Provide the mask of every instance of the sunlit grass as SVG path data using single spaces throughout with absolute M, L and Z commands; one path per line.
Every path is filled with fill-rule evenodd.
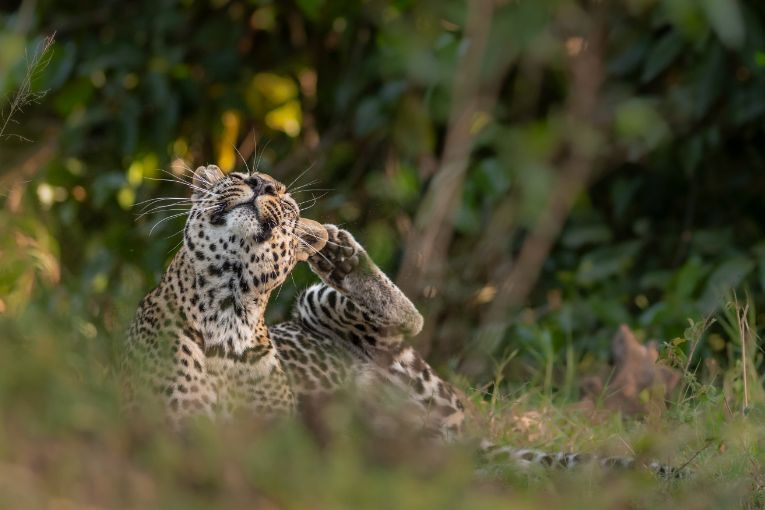
M 443 448 L 405 435 L 377 438 L 358 426 L 353 410 L 340 404 L 331 414 L 332 437 L 320 445 L 298 420 L 288 420 L 270 428 L 242 421 L 220 425 L 202 421 L 179 433 L 169 431 L 160 418 L 160 411 L 147 402 L 137 416 L 125 417 L 119 407 L 119 384 L 115 366 L 120 338 L 102 335 L 90 338 L 71 328 L 74 319 L 28 311 L 23 317 L 0 323 L 0 496 L 0 508 L 70 507 L 119 508 L 198 508 L 221 507 L 276 508 L 424 508 L 760 508 L 764 501 L 762 491 L 765 430 L 761 426 L 762 403 L 751 401 L 746 415 L 715 386 L 698 384 L 664 415 L 630 420 L 598 408 L 586 408 L 537 386 L 497 392 L 493 398 L 464 385 L 477 420 L 470 433 L 502 442 L 544 449 L 630 455 L 688 467 L 693 473 L 688 480 L 662 481 L 642 471 L 608 473 L 592 466 L 569 472 L 484 465 L 471 442 Z

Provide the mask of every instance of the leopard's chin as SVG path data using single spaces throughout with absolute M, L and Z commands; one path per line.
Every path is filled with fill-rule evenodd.
M 267 241 L 271 239 L 273 235 L 273 231 L 277 224 L 271 219 L 261 222 L 261 227 L 260 232 L 256 234 L 253 238 L 257 243 L 262 243 Z

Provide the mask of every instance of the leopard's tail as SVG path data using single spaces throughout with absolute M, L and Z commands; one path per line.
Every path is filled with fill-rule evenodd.
M 534 449 L 513 447 L 509 445 L 499 445 L 487 440 L 482 440 L 480 447 L 481 456 L 488 467 L 509 463 L 521 468 L 528 468 L 534 466 L 542 466 L 551 468 L 570 469 L 585 465 L 596 465 L 609 470 L 622 470 L 644 469 L 663 479 L 681 479 L 690 477 L 690 471 L 684 468 L 678 468 L 656 461 L 642 462 L 634 457 L 624 456 L 603 456 L 595 454 L 581 453 L 559 452 L 552 453 Z

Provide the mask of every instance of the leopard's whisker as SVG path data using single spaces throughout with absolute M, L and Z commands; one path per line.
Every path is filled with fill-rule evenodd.
M 313 162 L 292 181 L 285 187 L 289 190 L 294 184 L 296 184 L 299 179 L 312 169 L 315 164 L 315 162 Z
M 310 206 L 303 208 L 301 206 L 301 211 L 309 209 L 309 208 L 315 206 L 318 201 L 319 200 L 328 194 L 329 193 L 323 193 L 323 194 L 317 197 L 315 196 L 310 199 L 297 203 L 299 207 L 306 203 L 311 202 L 312 202 Z
M 327 257 L 314 247 L 293 233 L 287 233 L 291 235 L 292 235 L 297 241 L 307 247 L 308 249 L 313 251 L 313 254 L 319 255 L 320 256 L 329 263 L 331 264 L 332 263 Z
M 164 173 L 171 177 L 174 181 L 182 184 L 190 188 L 194 189 L 196 185 L 194 184 L 193 179 L 196 178 L 200 180 L 204 184 L 211 187 L 213 184 L 206 178 L 202 175 L 199 175 L 194 172 L 191 172 L 192 174 L 191 180 L 187 180 L 183 175 L 179 176 L 167 170 L 159 168 L 160 172 Z M 185 167 L 187 169 L 189 168 Z
M 264 153 L 270 143 L 271 139 L 267 138 L 264 146 L 262 151 L 261 151 L 260 155 L 257 155 L 257 147 L 255 151 L 256 155 L 256 161 L 254 161 L 254 169 L 257 173 L 259 170 L 261 161 Z
M 278 300 L 281 290 L 283 286 L 283 281 L 282 284 L 279 285 L 277 290 L 277 294 L 275 298 L 275 300 Z M 274 268 L 276 267 L 276 263 L 272 263 L 272 268 Z
M 136 216 L 137 219 L 146 216 L 159 213 L 163 213 L 171 211 L 185 211 L 190 212 L 191 208 L 187 207 L 174 207 L 175 203 L 167 206 L 159 208 L 155 208 L 144 212 Z
M 235 144 L 232 144 L 233 149 L 235 150 L 244 164 L 246 169 L 247 169 L 248 175 L 249 175 L 253 174 L 247 162 Z
M 209 180 L 206 176 L 198 173 L 197 172 L 198 169 L 194 170 L 190 169 L 191 168 L 185 167 L 188 169 L 192 176 L 192 183 L 194 178 L 198 179 L 209 186 L 213 186 L 214 183 Z
M 188 177 L 184 175 L 178 176 L 172 173 L 165 170 L 161 170 L 165 173 L 175 178 L 176 178 L 189 185 L 194 185 L 194 178 L 200 181 L 207 186 L 213 186 L 214 183 L 208 179 L 205 175 L 201 174 L 184 164 L 184 169 L 189 172 L 190 175 Z
M 156 205 L 152 206 L 149 208 L 141 210 L 137 217 L 138 218 L 160 211 L 165 210 L 188 210 L 190 207 L 184 207 L 184 204 L 175 202 L 175 203 Z M 191 204 L 185 204 L 187 206 Z
M 320 183 L 320 179 L 313 179 L 315 180 L 310 181 L 299 186 L 291 190 L 290 191 L 294 193 L 301 192 L 306 188 L 313 185 Z
M 184 240 L 183 236 L 180 241 L 173 247 L 167 252 L 168 254 L 176 250 L 183 244 Z
M 323 197 L 327 195 L 327 193 L 325 192 L 318 196 L 313 195 L 311 198 L 304 200 L 298 203 L 299 205 L 305 203 L 318 200 Z
M 253 147 L 252 167 L 255 168 L 256 163 L 257 151 L 257 137 L 254 129 L 252 130 L 253 146 Z M 252 172 L 249 172 L 248 176 L 252 176 Z
M 179 217 L 188 215 L 190 210 L 183 209 L 183 212 L 178 213 L 161 219 L 154 224 L 150 230 L 149 235 L 151 236 L 154 230 L 162 223 L 171 219 Z M 202 212 L 206 212 L 219 206 L 215 206 L 211 206 L 201 209 Z
M 187 171 L 190 175 L 193 183 L 193 179 L 196 178 L 201 181 L 205 184 L 209 186 L 213 186 L 215 184 L 203 175 L 198 174 L 197 171 L 188 166 L 185 161 L 181 159 L 180 161 L 183 169 Z
M 145 179 L 157 181 L 163 181 L 172 182 L 186 186 L 188 188 L 199 191 L 205 191 L 209 193 L 215 193 L 212 191 L 204 188 L 182 178 L 165 170 L 161 170 L 168 174 L 172 179 L 167 179 L 160 177 L 145 177 Z M 212 183 L 203 176 L 201 175 L 194 174 L 194 176 L 208 186 L 212 186 Z
M 139 202 L 133 204 L 133 207 L 144 204 L 148 203 L 152 203 L 161 201 L 166 200 L 168 201 L 183 200 L 191 202 L 191 199 L 188 197 L 159 197 L 157 198 L 153 198 Z
M 143 204 L 138 210 L 139 213 L 145 212 L 145 211 L 154 207 L 167 206 L 179 206 L 190 205 L 193 203 L 189 200 L 176 200 L 158 201 L 159 200 Z M 139 204 L 135 204 L 134 207 Z
M 184 183 L 184 184 L 189 185 L 193 184 L 193 182 L 188 181 L 181 176 L 179 176 L 167 170 L 159 168 L 160 172 L 164 173 L 173 178 Z
M 138 218 L 154 213 L 162 211 L 162 212 L 171 211 L 190 211 L 191 208 L 181 203 L 173 203 L 169 204 L 166 204 L 154 206 L 147 210 L 141 212 L 137 217 Z M 211 205 L 200 209 L 203 211 L 207 211 L 217 206 Z
M 308 234 L 310 235 L 312 233 L 300 228 L 299 226 L 295 226 L 295 230 L 299 233 Z M 329 244 L 329 245 L 338 247 L 342 247 L 343 245 L 327 240 L 325 244 Z
M 160 211 L 177 209 L 175 210 L 188 210 L 191 208 L 187 205 L 174 203 L 175 204 L 165 204 L 160 206 L 156 206 L 149 209 L 140 211 L 140 213 L 136 215 L 136 218 L 140 218 L 144 216 L 152 214 Z
M 184 212 L 172 215 L 161 219 L 154 224 L 150 230 L 149 235 L 150 236 L 151 236 L 154 230 L 162 223 L 171 219 L 187 215 L 189 211 L 184 211 Z
M 327 191 L 325 192 L 335 191 L 334 189 L 328 188 L 310 188 L 308 189 L 298 190 L 291 193 L 307 193 L 321 191 Z
M 145 177 L 145 179 L 159 181 L 174 182 L 172 183 L 182 184 L 202 194 L 210 196 L 218 196 L 219 194 L 192 184 L 189 184 L 183 181 L 172 179 L 159 178 Z
M 185 227 L 183 228 L 182 228 L 178 231 L 163 238 L 165 240 L 169 239 L 183 233 Z M 183 241 L 183 237 L 180 242 L 182 243 Z
M 310 209 L 316 205 L 317 205 L 318 201 L 315 201 L 308 206 L 301 209 L 301 212 L 304 212 Z

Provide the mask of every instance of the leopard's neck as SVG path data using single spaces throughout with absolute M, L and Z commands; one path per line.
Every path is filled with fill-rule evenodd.
M 271 293 L 258 288 L 242 286 L 240 282 L 241 275 L 233 261 L 221 263 L 222 271 L 209 271 L 203 275 L 193 263 L 192 255 L 187 249 L 181 248 L 172 261 L 166 275 L 177 275 L 177 278 L 165 277 L 162 282 L 172 294 L 175 301 L 189 325 L 202 334 L 205 350 L 223 348 L 227 354 L 241 355 L 245 350 L 259 346 L 271 344 L 269 333 L 265 321 L 265 311 Z

